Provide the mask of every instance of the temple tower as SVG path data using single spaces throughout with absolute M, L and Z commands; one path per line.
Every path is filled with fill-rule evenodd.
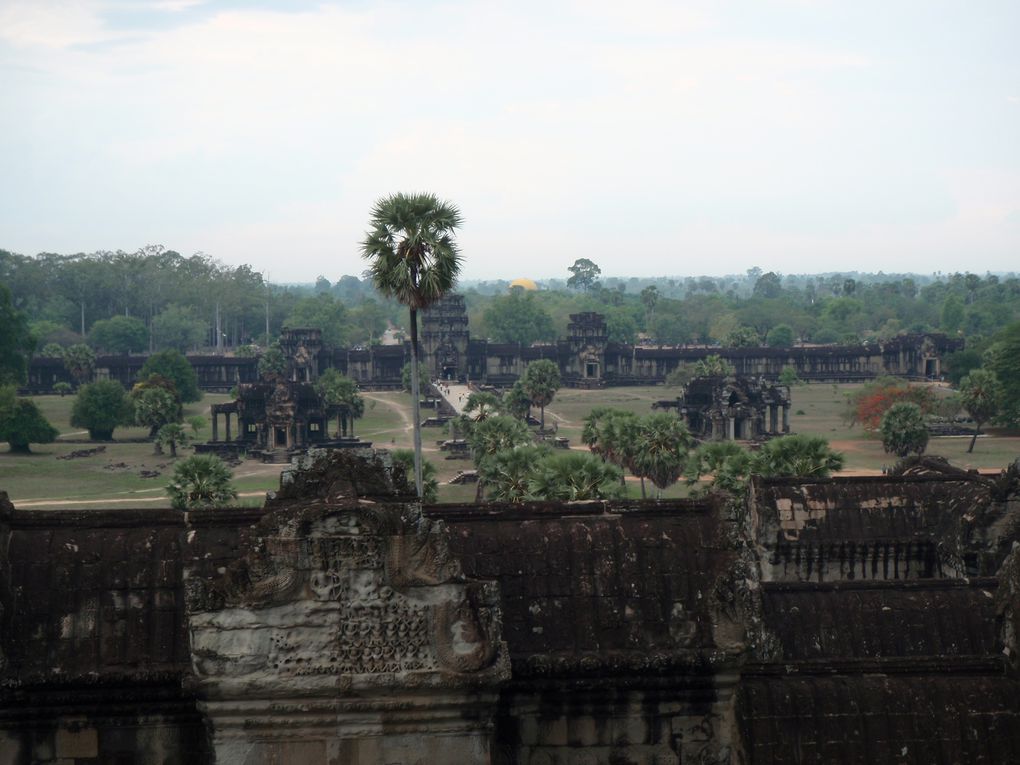
M 468 371 L 468 360 L 467 355 L 469 338 L 468 319 L 464 295 L 449 293 L 422 313 L 422 331 L 420 339 L 424 353 L 424 361 L 432 378 L 453 381 L 466 380 Z

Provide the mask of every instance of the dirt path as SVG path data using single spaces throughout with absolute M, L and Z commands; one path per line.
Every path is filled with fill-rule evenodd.
M 163 488 L 155 489 L 137 490 L 131 497 L 82 500 L 72 500 L 61 498 L 39 499 L 15 502 L 15 508 L 22 509 L 52 505 L 59 505 L 60 510 L 70 506 L 81 506 L 163 502 L 167 501 Z M 265 491 L 239 492 L 239 498 L 261 497 L 266 495 Z M 153 492 L 161 492 L 160 496 L 145 497 L 137 495 Z
M 413 430 L 413 421 L 404 408 L 388 399 L 367 393 L 362 393 L 363 398 L 372 400 L 383 404 L 391 409 L 396 410 L 404 424 L 404 430 L 409 431 Z

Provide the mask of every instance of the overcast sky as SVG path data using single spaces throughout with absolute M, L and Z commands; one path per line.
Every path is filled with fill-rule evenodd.
M 0 247 L 22 253 L 134 249 L 152 243 L 266 271 L 275 282 L 363 272 L 358 246 L 374 199 L 395 191 L 430 190 L 461 207 L 465 278 L 564 277 L 575 258 L 589 257 L 608 275 L 735 274 L 755 265 L 778 272 L 1019 270 L 1020 258 L 1020 2 L 924 0 L 765 0 L 698 2 L 627 0 L 475 2 L 351 2 L 151 0 L 0 0 Z

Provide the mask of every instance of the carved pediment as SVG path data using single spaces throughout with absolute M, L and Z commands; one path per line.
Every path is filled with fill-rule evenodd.
M 417 505 L 366 499 L 361 493 L 384 485 L 386 463 L 377 456 L 359 460 L 363 475 L 349 475 L 338 496 L 337 465 L 354 465 L 348 457 L 302 470 L 268 506 L 277 506 L 258 523 L 242 556 L 215 577 L 188 577 L 187 599 L 195 672 L 209 692 L 232 693 L 259 691 L 271 694 L 292 690 L 333 692 L 345 688 L 457 685 L 498 682 L 509 673 L 496 584 L 465 579 L 447 547 L 445 525 L 423 519 Z

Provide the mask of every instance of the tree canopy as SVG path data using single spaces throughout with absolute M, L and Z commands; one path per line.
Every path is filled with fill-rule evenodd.
M 581 290 L 587 292 L 592 290 L 598 285 L 598 278 L 601 273 L 601 268 L 588 258 L 578 258 L 568 269 L 571 275 L 567 282 L 567 286 L 572 289 Z
M 343 347 L 348 345 L 351 333 L 348 312 L 343 303 L 336 299 L 330 293 L 320 293 L 312 297 L 302 298 L 293 306 L 284 323 L 285 328 L 314 328 L 322 330 L 322 343 L 327 347 Z
M 141 352 L 148 348 L 149 340 L 149 332 L 144 322 L 138 318 L 126 316 L 117 316 L 107 319 L 103 319 L 95 322 L 89 334 L 89 340 L 91 345 L 101 351 L 113 354 L 124 354 Z
M 143 365 L 139 375 L 142 380 L 155 374 L 172 382 L 182 403 L 201 401 L 202 393 L 199 389 L 197 375 L 194 369 L 185 357 L 175 350 L 167 350 L 150 355 Z
M 552 319 L 548 312 L 537 303 L 534 294 L 515 287 L 507 295 L 495 298 L 483 314 L 484 325 L 490 338 L 498 342 L 531 344 L 537 341 L 550 341 L 556 339 L 556 334 Z
M 996 335 L 993 342 L 985 352 L 985 368 L 993 372 L 1001 385 L 1004 399 L 1003 416 L 1006 421 L 1015 425 L 1020 423 L 1020 322 L 1013 323 Z
M 0 385 L 19 384 L 26 378 L 28 361 L 36 346 L 36 342 L 30 332 L 27 317 L 13 306 L 10 290 L 0 282 Z
M 901 402 L 892 405 L 882 417 L 879 428 L 884 450 L 901 458 L 914 454 L 923 454 L 929 439 L 929 434 L 922 408 L 913 402 Z

